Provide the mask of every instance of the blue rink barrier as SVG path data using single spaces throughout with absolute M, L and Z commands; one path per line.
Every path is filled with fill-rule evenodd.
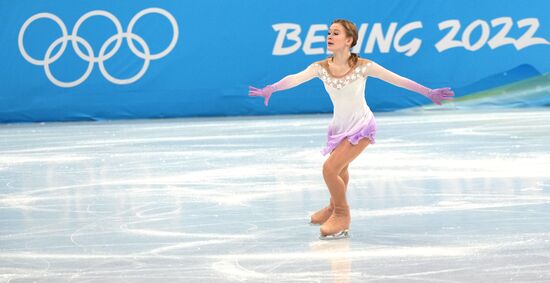
M 479 107 L 489 104 L 505 107 L 548 106 L 550 61 L 549 0 L 518 1 L 404 1 L 348 1 L 342 11 L 331 7 L 332 1 L 230 1 L 215 0 L 193 1 L 67 1 L 25 1 L 0 1 L 0 16 L 3 20 L 0 30 L 1 49 L 0 122 L 91 120 L 137 118 L 315 113 L 332 112 L 332 105 L 319 79 L 273 95 L 269 108 L 264 108 L 262 100 L 247 97 L 248 85 L 260 87 L 302 70 L 313 62 L 327 57 L 325 36 L 332 19 L 346 18 L 357 24 L 360 37 L 354 51 L 362 57 L 370 59 L 399 74 L 432 88 L 450 86 L 456 90 L 458 101 L 466 96 L 485 97 Z M 373 111 L 390 111 L 429 104 L 424 97 L 375 79 L 368 79 L 366 99 Z M 520 83 L 523 90 L 503 104 L 498 91 L 490 91 Z M 469 107 L 476 107 L 475 99 L 467 99 Z M 525 96 L 525 88 L 533 94 Z

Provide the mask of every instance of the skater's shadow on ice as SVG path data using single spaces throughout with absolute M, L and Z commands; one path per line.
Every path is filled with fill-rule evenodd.
M 320 259 L 326 259 L 330 265 L 334 282 L 349 282 L 352 263 L 350 252 L 350 239 L 339 239 L 341 240 L 325 241 L 315 241 L 310 244 L 310 248 L 314 257 Z

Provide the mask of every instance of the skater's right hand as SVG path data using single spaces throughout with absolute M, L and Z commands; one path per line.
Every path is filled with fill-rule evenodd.
M 275 90 L 273 86 L 269 85 L 265 87 L 261 89 L 260 89 L 250 86 L 249 87 L 249 96 L 260 96 L 264 97 L 264 104 L 267 108 L 268 104 L 268 102 L 272 94 Z

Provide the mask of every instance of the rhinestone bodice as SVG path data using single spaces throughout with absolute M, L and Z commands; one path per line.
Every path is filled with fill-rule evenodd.
M 318 77 L 327 85 L 333 88 L 337 89 L 341 89 L 345 87 L 349 84 L 359 79 L 364 79 L 367 73 L 367 69 L 371 63 L 370 62 L 355 66 L 353 70 L 352 70 L 345 75 L 341 77 L 335 77 L 330 74 L 328 70 L 327 71 L 328 66 L 325 66 L 321 63 L 317 63 L 318 73 Z
M 340 77 L 333 76 L 328 68 L 328 62 L 325 60 L 313 64 L 315 75 L 322 81 L 334 107 L 333 112 L 333 118 L 330 124 L 330 127 L 333 134 L 346 133 L 352 132 L 362 127 L 369 122 L 373 115 L 366 102 L 365 93 L 366 82 L 372 62 L 365 60 L 360 60 L 356 66 L 351 69 L 344 75 Z

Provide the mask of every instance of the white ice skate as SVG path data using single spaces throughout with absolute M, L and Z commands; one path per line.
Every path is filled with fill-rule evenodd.
M 338 239 L 349 238 L 350 217 L 350 213 L 349 206 L 345 205 L 336 205 L 334 209 L 333 213 L 325 223 L 323 223 L 320 229 L 320 240 L 334 240 Z
M 350 237 L 348 228 L 335 234 L 329 235 L 322 235 L 322 233 L 319 237 L 320 240 L 336 240 L 348 238 Z
M 333 207 L 329 206 L 323 208 L 311 215 L 309 224 L 313 226 L 321 225 L 328 220 L 330 216 L 331 216 L 333 211 Z

